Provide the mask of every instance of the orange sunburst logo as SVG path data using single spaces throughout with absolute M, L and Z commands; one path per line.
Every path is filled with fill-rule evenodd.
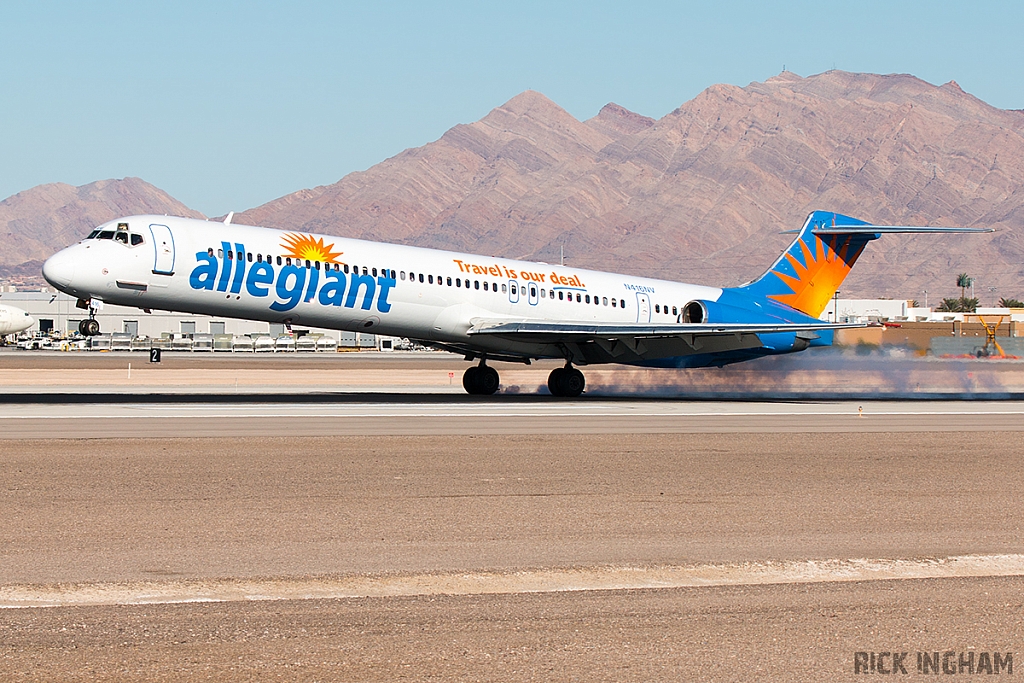
M 336 258 L 344 252 L 333 252 L 334 243 L 325 245 L 323 238 L 315 239 L 310 235 L 302 235 L 294 233 L 289 233 L 283 237 L 282 247 L 288 251 L 288 255 L 299 259 L 332 263 L 336 263 Z
M 773 299 L 813 317 L 818 317 L 847 275 L 865 246 L 865 242 L 857 240 L 851 251 L 851 245 L 856 241 L 849 237 L 836 235 L 831 237 L 827 243 L 819 237 L 814 238 L 815 250 L 811 250 L 803 239 L 798 240 L 803 259 L 803 264 L 789 251 L 784 255 L 796 275 L 785 274 L 778 269 L 771 271 L 791 290 L 792 294 L 768 295 Z

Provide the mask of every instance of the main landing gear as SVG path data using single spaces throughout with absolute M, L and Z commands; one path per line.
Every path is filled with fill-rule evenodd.
M 560 397 L 573 398 L 580 396 L 585 388 L 585 379 L 583 373 L 568 364 L 566 366 L 557 368 L 550 373 L 548 380 L 548 387 L 552 395 Z M 500 382 L 498 372 L 482 362 L 478 365 L 468 367 L 463 376 L 463 385 L 468 394 L 475 395 L 491 395 L 497 391 Z
M 585 377 L 579 370 L 567 364 L 565 367 L 557 368 L 550 373 L 548 380 L 548 387 L 552 395 L 562 397 L 567 397 L 574 398 L 579 396 L 583 393 L 585 386 Z
M 490 395 L 495 393 L 499 386 L 500 381 L 497 371 L 481 362 L 479 366 L 471 366 L 465 372 L 463 378 L 463 386 L 468 393 L 474 395 Z

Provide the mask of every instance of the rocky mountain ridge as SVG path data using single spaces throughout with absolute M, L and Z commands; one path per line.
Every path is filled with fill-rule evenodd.
M 919 298 L 929 288 L 933 299 L 952 291 L 956 272 L 970 272 L 992 297 L 1024 294 L 1024 112 L 997 109 L 964 92 L 954 81 L 938 87 L 908 75 L 857 74 L 835 71 L 804 78 L 788 72 L 745 87 L 714 85 L 657 121 L 610 103 L 591 119 L 579 121 L 538 92 L 524 91 L 477 122 L 455 126 L 436 141 L 402 153 L 330 185 L 298 191 L 236 215 L 235 222 L 557 263 L 562 248 L 569 263 L 584 267 L 719 285 L 737 284 L 761 274 L 792 238 L 780 232 L 800 226 L 808 211 L 825 208 L 879 223 L 997 227 L 998 233 L 981 236 L 887 236 L 869 247 L 843 288 L 843 295 Z M 59 247 L 70 233 L 55 229 L 62 211 L 55 201 L 44 209 L 58 209 L 30 245 L 27 222 L 23 245 L 36 255 Z M 6 223 L 5 204 L 0 202 L 0 228 Z M 0 267 L 11 262 L 8 253 L 0 251 Z M 153 212 L 193 214 L 167 207 Z M 70 230 L 77 238 L 88 226 Z

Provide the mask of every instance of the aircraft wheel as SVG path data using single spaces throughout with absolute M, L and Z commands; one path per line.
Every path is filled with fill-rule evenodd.
M 552 395 L 561 397 L 566 395 L 563 386 L 566 369 L 562 367 L 558 367 L 551 372 L 547 381 L 548 387 Z
M 585 378 L 582 372 L 575 368 L 566 368 L 562 381 L 565 396 L 574 398 L 580 396 L 583 392 L 585 388 Z
M 491 395 L 495 393 L 499 387 L 500 381 L 497 371 L 492 368 L 487 366 L 477 367 L 476 381 L 477 393 L 484 395 Z
M 100 324 L 94 319 L 87 319 L 80 322 L 79 329 L 80 333 L 88 337 L 100 335 Z
M 463 378 L 463 386 L 467 393 L 472 394 L 478 394 L 477 385 L 477 379 L 479 370 L 478 366 L 470 366 L 465 372 Z

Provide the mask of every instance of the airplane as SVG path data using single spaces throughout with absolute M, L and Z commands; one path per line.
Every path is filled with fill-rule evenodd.
M 17 333 L 25 330 L 31 327 L 35 322 L 34 318 L 27 312 L 17 307 L 6 305 L 0 305 L 0 340 L 8 335 Z
M 585 390 L 585 375 L 576 367 L 607 362 L 672 369 L 717 366 L 832 344 L 835 329 L 862 325 L 825 323 L 818 318 L 868 243 L 886 233 L 991 232 L 987 229 L 875 225 L 840 214 L 815 210 L 807 218 L 794 241 L 761 277 L 741 286 L 721 288 L 478 255 L 232 224 L 232 213 L 221 222 L 153 215 L 123 217 L 98 226 L 84 240 L 51 256 L 43 265 L 43 276 L 54 287 L 74 297 L 90 314 L 79 326 L 86 337 L 101 333 L 94 313 L 104 303 L 279 323 L 398 336 L 463 355 L 467 361 L 480 361 L 466 370 L 462 382 L 467 393 L 489 395 L 499 389 L 500 376 L 486 361 L 565 360 L 565 365 L 550 372 L 547 384 L 553 396 L 577 397 Z

